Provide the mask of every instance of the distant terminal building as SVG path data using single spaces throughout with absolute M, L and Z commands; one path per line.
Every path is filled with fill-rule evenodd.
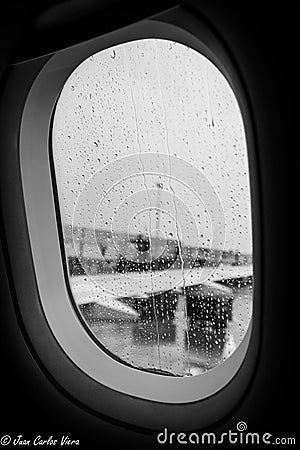
M 70 225 L 64 225 L 64 237 L 65 251 L 70 274 L 77 275 L 87 273 L 91 274 L 115 272 L 154 270 L 161 270 L 167 268 L 198 267 L 207 264 L 218 264 L 243 265 L 252 263 L 252 256 L 232 251 L 225 251 L 187 245 L 178 243 L 176 239 L 164 239 L 156 237 L 149 238 L 142 234 L 129 235 L 124 232 L 113 232 L 106 230 L 93 229 L 86 227 L 78 227 Z

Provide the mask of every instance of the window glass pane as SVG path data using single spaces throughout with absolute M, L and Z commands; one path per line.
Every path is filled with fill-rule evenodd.
M 249 175 L 245 134 L 241 112 L 231 87 L 219 70 L 204 56 L 182 44 L 160 39 L 146 39 L 123 44 L 94 54 L 76 68 L 64 85 L 54 113 L 52 143 L 56 179 L 63 230 L 65 255 L 73 297 L 77 308 L 93 334 L 111 354 L 134 367 L 179 376 L 198 375 L 220 364 L 233 353 L 244 337 L 252 314 L 252 247 Z

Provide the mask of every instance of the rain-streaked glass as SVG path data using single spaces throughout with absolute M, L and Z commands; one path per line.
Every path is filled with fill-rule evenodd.
M 64 255 L 69 275 L 69 282 L 76 307 L 92 332 L 112 356 L 134 367 L 162 374 L 179 376 L 198 375 L 219 365 L 233 353 L 245 336 L 252 314 L 253 283 L 250 185 L 244 124 L 236 98 L 227 80 L 212 62 L 196 51 L 178 43 L 160 39 L 145 39 L 119 45 L 92 55 L 78 66 L 66 81 L 58 100 L 54 115 L 52 134 L 53 157 L 64 240 Z

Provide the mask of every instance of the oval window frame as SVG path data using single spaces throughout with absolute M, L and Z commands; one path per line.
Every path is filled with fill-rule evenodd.
M 91 356 L 86 352 L 86 345 L 100 356 L 100 350 L 82 324 L 71 304 L 62 259 L 62 234 L 57 218 L 57 200 L 53 182 L 53 168 L 49 159 L 49 141 L 51 133 L 51 119 L 57 99 L 66 79 L 81 62 L 96 52 L 106 49 L 127 41 L 148 38 L 164 38 L 176 41 L 188 46 L 203 54 L 219 68 L 233 89 L 241 110 L 245 128 L 250 175 L 252 222 L 254 229 L 256 210 L 253 196 L 255 177 L 254 155 L 253 133 L 247 101 L 236 71 L 221 44 L 202 22 L 200 29 L 198 19 L 186 12 L 186 18 L 178 9 L 155 18 L 149 19 L 79 45 L 57 52 L 46 63 L 36 78 L 27 97 L 22 118 L 20 134 L 20 155 L 23 191 L 27 221 L 36 276 L 42 307 L 47 321 L 56 339 L 64 352 L 82 372 L 100 384 L 129 397 L 172 406 L 204 404 L 203 400 L 219 393 L 223 396 L 225 388 L 240 372 L 252 341 L 252 350 L 256 348 L 257 342 L 252 335 L 252 321 L 242 342 L 233 355 L 215 370 L 206 373 L 210 375 L 203 384 L 203 374 L 195 377 L 180 378 L 163 376 L 132 368 L 120 363 L 103 352 L 110 364 L 106 372 L 107 379 L 103 378 L 103 360 L 94 373 L 90 371 Z M 53 298 L 62 300 L 68 314 L 63 313 L 58 317 L 64 317 L 63 324 L 57 321 L 57 307 L 59 303 L 53 304 Z M 70 342 L 74 341 L 73 327 L 78 327 L 80 348 L 76 348 L 77 354 L 72 353 Z M 253 313 L 257 319 L 257 257 L 254 261 L 255 288 Z M 146 425 L 145 418 L 135 414 L 135 419 L 129 419 L 133 423 Z M 58 277 L 53 285 L 48 275 L 54 268 Z M 82 401 L 94 409 L 99 410 L 92 398 Z M 255 228 L 253 232 L 254 257 L 258 239 Z M 250 377 L 252 370 L 248 370 L 244 377 L 244 381 Z M 124 420 L 124 414 L 113 413 L 120 420 Z M 120 380 L 127 381 L 125 388 L 119 385 Z M 161 419 L 153 418 L 152 423 L 161 423 Z M 204 424 L 210 421 L 208 416 L 201 420 Z M 114 369 L 119 375 L 111 377 Z M 42 203 L 38 201 L 38 197 L 43 199 Z M 70 323 L 66 327 L 65 319 Z M 252 357 L 252 368 L 255 361 Z M 184 19 L 187 25 L 183 27 Z M 35 170 L 37 165 L 40 170 Z

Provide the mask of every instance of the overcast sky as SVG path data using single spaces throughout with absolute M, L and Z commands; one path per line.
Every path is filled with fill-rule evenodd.
M 62 219 L 65 223 L 121 231 L 136 233 L 140 232 L 170 238 L 178 236 L 185 245 L 198 245 L 218 247 L 224 243 L 226 248 L 248 253 L 252 248 L 249 178 L 244 128 L 238 104 L 228 83 L 218 69 L 202 55 L 178 43 L 152 39 L 126 43 L 98 53 L 84 61 L 71 75 L 64 86 L 56 108 L 53 127 L 53 151 Z

